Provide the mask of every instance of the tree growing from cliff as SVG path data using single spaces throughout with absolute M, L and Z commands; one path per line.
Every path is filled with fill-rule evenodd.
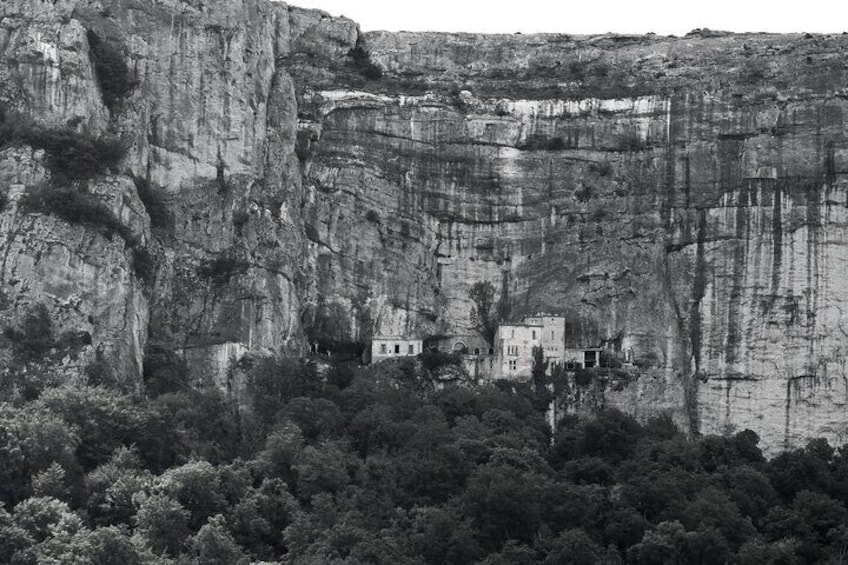
M 490 346 L 493 344 L 498 325 L 496 313 L 495 293 L 495 289 L 491 282 L 487 281 L 481 281 L 474 284 L 469 292 L 469 296 L 473 302 L 473 306 L 470 313 L 470 320 L 473 326 L 484 338 Z

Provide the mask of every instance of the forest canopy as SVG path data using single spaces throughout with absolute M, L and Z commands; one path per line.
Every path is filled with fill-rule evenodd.
M 123 393 L 102 384 L 46 386 L 22 396 L 7 388 L 0 411 L 0 564 L 313 564 L 494 565 L 507 564 L 842 563 L 848 547 L 848 453 L 819 440 L 768 461 L 760 453 L 755 433 L 687 438 L 666 416 L 641 424 L 621 412 L 606 409 L 589 421 L 567 417 L 552 433 L 531 385 L 500 383 L 473 389 L 456 386 L 438 390 L 421 384 L 421 365 L 408 366 L 389 378 L 363 368 L 337 366 L 323 378 L 312 363 L 266 358 L 247 367 L 251 402 L 239 408 L 218 391 L 176 386 L 148 386 L 147 397 Z M 173 384 L 181 368 L 160 354 L 147 380 L 160 370 Z

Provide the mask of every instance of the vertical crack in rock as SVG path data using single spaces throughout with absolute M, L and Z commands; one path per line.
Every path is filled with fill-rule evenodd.
M 741 303 L 745 289 L 743 285 L 747 266 L 745 260 L 749 238 L 748 229 L 748 212 L 750 204 L 750 188 L 739 190 L 735 210 L 735 238 L 731 245 L 733 249 L 732 256 L 732 273 L 729 297 L 727 325 L 727 335 L 725 349 L 725 359 L 728 364 L 736 363 L 737 353 L 741 339 L 740 318 L 744 315 Z
M 698 400 L 698 391 L 699 381 L 702 377 L 701 372 L 702 329 L 701 304 L 705 294 L 707 285 L 707 263 L 705 253 L 705 244 L 707 232 L 707 213 L 706 209 L 699 209 L 698 214 L 698 225 L 694 279 L 692 289 L 692 297 L 689 315 L 689 329 L 688 336 L 693 370 L 685 373 L 684 382 L 684 391 L 687 413 L 689 420 L 691 433 L 695 434 L 699 433 Z

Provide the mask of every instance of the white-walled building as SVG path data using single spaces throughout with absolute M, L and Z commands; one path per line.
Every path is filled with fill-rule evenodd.
M 550 364 L 562 362 L 565 354 L 565 317 L 545 314 L 537 314 L 523 318 L 519 323 L 504 323 L 499 326 L 496 341 L 496 351 L 498 358 L 499 377 L 509 379 L 525 379 L 531 377 L 533 362 L 533 348 L 542 347 L 546 358 Z
M 408 337 L 390 336 L 376 336 L 372 339 L 371 350 L 371 361 L 376 362 L 385 359 L 419 355 L 423 350 L 423 341 L 420 339 L 412 339 Z

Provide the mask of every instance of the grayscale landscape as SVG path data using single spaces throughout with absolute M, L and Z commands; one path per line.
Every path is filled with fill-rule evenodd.
M 268 0 L 4 0 L 0 9 L 0 561 L 15 565 L 362 564 L 834 564 L 848 561 L 848 186 L 848 34 L 732 33 L 699 28 L 682 36 L 364 32 L 353 20 Z

